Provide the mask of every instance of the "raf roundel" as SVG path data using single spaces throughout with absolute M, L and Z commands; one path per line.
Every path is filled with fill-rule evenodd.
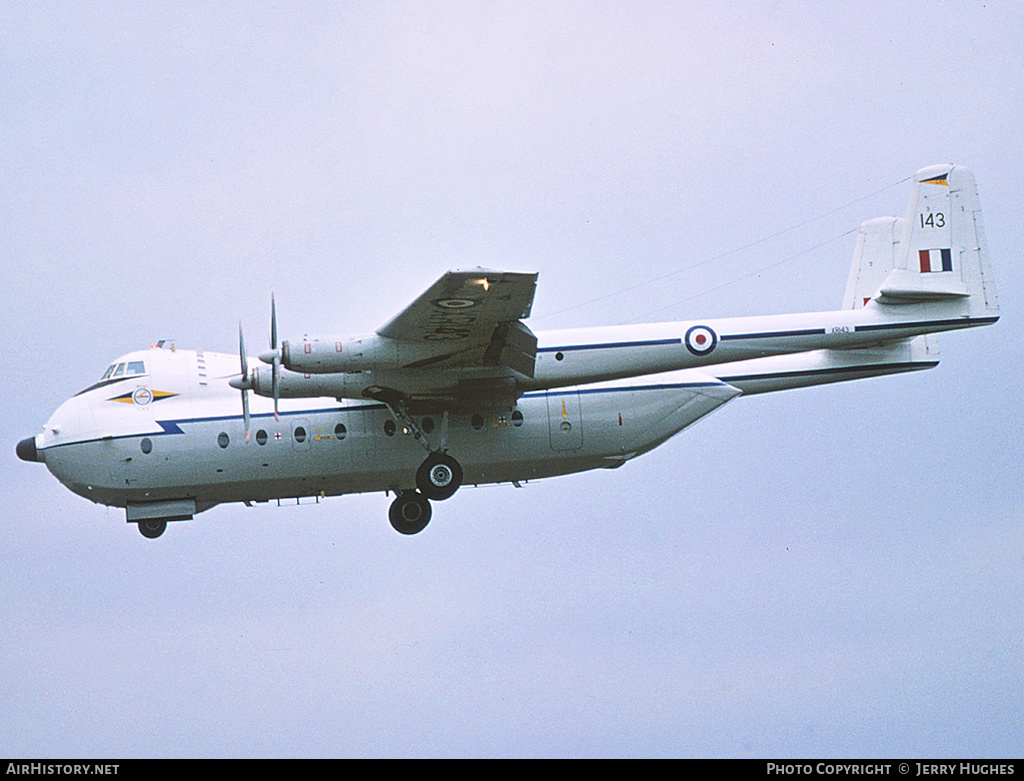
M 690 328 L 686 333 L 684 341 L 688 350 L 693 354 L 699 356 L 707 355 L 713 351 L 717 345 L 718 341 L 717 334 L 710 328 L 698 325 Z
M 449 298 L 435 299 L 432 303 L 439 308 L 450 310 L 462 310 L 471 308 L 477 305 L 479 301 L 475 299 L 454 297 Z

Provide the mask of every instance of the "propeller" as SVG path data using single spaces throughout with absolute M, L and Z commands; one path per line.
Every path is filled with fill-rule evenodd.
M 255 369 L 250 375 L 242 325 L 240 321 L 239 326 L 239 346 L 241 377 L 229 379 L 229 385 L 241 391 L 243 416 L 245 431 L 245 442 L 249 443 L 250 439 L 251 419 L 249 407 L 248 390 L 259 390 L 260 381 Z M 272 365 L 272 376 L 271 381 L 275 420 L 280 420 L 279 409 L 279 396 L 282 350 L 278 347 L 276 313 L 276 304 L 272 293 L 271 308 L 271 350 L 260 354 L 260 360 Z
M 245 431 L 245 442 L 248 444 L 250 440 L 250 416 L 248 396 L 248 392 L 252 387 L 253 383 L 249 375 L 247 357 L 245 347 L 243 331 L 241 323 L 239 323 L 239 347 L 241 371 L 241 377 L 238 379 L 233 379 L 228 383 L 233 387 L 237 388 L 241 391 L 242 401 L 243 416 Z
M 260 360 L 272 366 L 272 394 L 274 402 L 275 421 L 280 419 L 278 407 L 282 351 L 278 345 L 276 306 L 274 295 L 272 292 L 271 305 L 271 326 L 270 330 L 271 338 L 270 350 L 261 354 Z

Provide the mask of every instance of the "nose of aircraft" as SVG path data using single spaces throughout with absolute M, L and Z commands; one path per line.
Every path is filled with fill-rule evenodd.
M 35 436 L 21 440 L 16 447 L 16 452 L 18 457 L 25 461 L 36 462 L 41 462 L 42 460 L 37 449 Z

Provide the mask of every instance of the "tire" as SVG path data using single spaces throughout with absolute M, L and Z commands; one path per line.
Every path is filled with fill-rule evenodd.
M 432 453 L 421 465 L 417 471 L 416 482 L 419 491 L 428 499 L 438 501 L 446 499 L 452 496 L 462 484 L 463 476 L 463 471 L 460 464 L 452 457 L 444 453 Z
M 166 522 L 156 519 L 140 520 L 137 525 L 140 532 L 144 537 L 151 539 L 155 539 L 162 535 L 166 529 Z
M 396 497 L 389 510 L 389 520 L 394 529 L 400 533 L 410 535 L 418 533 L 424 529 L 430 521 L 432 510 L 428 500 L 422 495 L 416 492 L 405 492 Z

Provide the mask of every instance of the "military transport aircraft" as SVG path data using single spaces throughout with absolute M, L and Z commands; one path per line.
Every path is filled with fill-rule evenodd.
M 169 521 L 186 520 L 221 503 L 295 500 L 378 490 L 395 496 L 388 513 L 394 529 L 409 535 L 427 526 L 434 502 L 448 498 L 462 485 L 521 482 L 598 468 L 614 468 L 652 449 L 737 396 L 931 368 L 938 363 L 933 333 L 996 323 L 998 310 L 973 173 L 944 164 L 919 170 L 907 217 L 870 220 L 860 227 L 842 309 L 836 311 L 537 332 L 527 327 L 538 275 L 479 269 L 448 272 L 377 332 L 353 338 L 325 336 L 278 342 L 276 309 L 271 299 L 270 349 L 255 358 L 247 355 L 240 326 L 238 355 L 186 350 L 165 343 L 120 357 L 92 384 L 61 405 L 38 435 L 22 440 L 15 450 L 22 460 L 41 462 L 72 491 L 95 502 L 126 508 L 126 518 L 150 539 L 163 533 Z

